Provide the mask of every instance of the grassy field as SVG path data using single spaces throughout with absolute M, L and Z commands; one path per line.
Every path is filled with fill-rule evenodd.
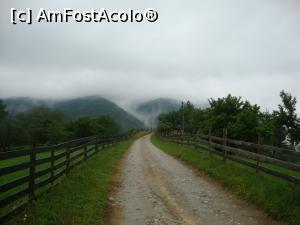
M 72 170 L 67 178 L 63 179 L 61 183 L 51 189 L 48 193 L 42 194 L 38 200 L 29 205 L 22 211 L 13 218 L 4 224 L 15 225 L 20 224 L 41 225 L 62 224 L 66 225 L 70 224 L 75 225 L 95 224 L 99 225 L 104 224 L 104 220 L 106 212 L 107 200 L 109 192 L 111 189 L 113 175 L 116 171 L 116 166 L 124 153 L 136 138 L 143 134 L 140 134 L 129 140 L 121 142 L 112 147 L 108 148 L 97 154 L 82 164 Z
M 222 158 L 214 155 L 211 158 L 206 151 L 197 151 L 193 148 L 180 145 L 168 141 L 162 140 L 155 136 L 152 136 L 152 141 L 155 145 L 169 154 L 186 162 L 194 167 L 219 180 L 222 184 L 247 201 L 253 203 L 273 217 L 279 219 L 289 222 L 292 225 L 300 225 L 300 187 L 263 173 L 256 174 L 255 170 L 237 163 L 228 160 L 225 164 Z

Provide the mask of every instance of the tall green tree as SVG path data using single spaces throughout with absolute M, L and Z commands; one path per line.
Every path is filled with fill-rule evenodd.
M 259 124 L 260 107 L 255 104 L 256 105 L 251 105 L 250 102 L 246 101 L 247 102 L 244 102 L 240 112 L 238 112 L 236 116 L 234 116 L 231 122 L 228 126 L 228 132 L 231 138 L 244 140 L 253 142 L 257 142 L 258 138 L 257 131 L 258 122 Z
M 300 141 L 300 121 L 298 117 L 297 116 L 296 108 L 297 100 L 295 96 L 294 98 L 291 94 L 281 90 L 280 95 L 282 102 L 279 106 L 279 110 L 278 111 L 274 111 L 275 123 L 275 129 L 274 133 L 276 142 L 275 144 L 279 146 L 280 146 L 284 145 L 284 141 L 287 139 L 291 148 L 293 149 Z
M 188 133 L 193 133 L 194 131 L 194 127 L 193 120 L 192 120 L 194 112 L 195 112 L 195 108 L 193 104 L 189 101 L 185 102 L 187 103 L 183 103 L 183 115 L 181 115 L 181 121 L 183 118 L 184 127 L 184 131 Z
M 190 122 L 190 126 L 192 131 L 192 133 L 203 133 L 208 129 L 205 120 L 206 122 L 206 117 L 207 115 L 206 110 L 200 109 L 194 109 L 192 114 Z
M 263 144 L 274 145 L 275 138 L 274 134 L 275 128 L 275 118 L 273 114 L 268 112 L 262 112 L 264 113 L 260 113 L 259 116 L 258 124 L 256 128 L 258 137 L 259 137 L 259 141 Z
M 235 123 L 236 117 L 242 110 L 244 103 L 241 99 L 241 97 L 236 97 L 229 94 L 229 95 L 223 98 L 219 98 L 216 100 L 212 98 L 210 99 L 209 100 L 210 107 L 209 108 L 209 116 L 208 121 L 211 128 L 214 134 L 218 136 L 222 136 L 223 129 L 228 128 L 230 124 L 231 124 Z
M 159 115 L 158 120 L 158 128 L 157 128 L 159 133 L 167 134 L 175 130 L 176 130 L 176 126 L 175 128 L 172 123 L 172 119 L 170 117 L 171 113 L 163 113 Z

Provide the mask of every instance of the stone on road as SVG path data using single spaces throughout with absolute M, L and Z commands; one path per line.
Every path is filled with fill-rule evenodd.
M 130 149 L 121 170 L 121 186 L 116 194 L 114 203 L 112 207 L 112 211 L 110 223 L 114 225 L 278 225 L 283 223 L 275 221 L 270 218 L 264 213 L 238 199 L 228 191 L 223 189 L 219 184 L 198 173 L 194 172 L 182 163 L 155 147 L 150 141 L 150 134 L 137 140 Z

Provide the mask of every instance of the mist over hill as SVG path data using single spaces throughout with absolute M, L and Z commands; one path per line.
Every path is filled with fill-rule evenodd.
M 157 118 L 159 114 L 176 110 L 180 107 L 180 101 L 169 98 L 158 98 L 156 99 L 138 103 L 134 103 L 126 110 L 109 100 L 105 98 L 97 96 L 86 96 L 88 97 L 83 97 L 65 100 L 54 100 L 36 99 L 27 97 L 9 98 L 4 100 L 8 111 L 10 114 L 14 115 L 19 112 L 25 112 L 36 106 L 46 106 L 63 112 L 68 119 L 74 119 L 83 116 L 89 116 L 94 117 L 100 115 L 109 115 L 122 125 L 123 129 L 137 128 L 141 128 L 145 126 L 150 127 L 155 127 L 157 124 Z
M 124 129 L 137 128 L 143 128 L 144 124 L 132 115 L 111 101 L 101 97 L 82 97 L 84 98 L 79 98 L 71 100 L 58 102 L 53 105 L 54 108 L 63 112 L 64 112 L 67 117 L 72 118 L 76 118 L 82 116 L 89 116 L 94 117 L 100 115 L 109 115 L 119 123 Z
M 89 96 L 87 97 L 77 98 L 69 100 L 52 101 L 46 100 L 40 100 L 27 97 L 11 98 L 5 99 L 6 108 L 10 115 L 14 115 L 19 112 L 25 112 L 35 107 L 40 106 L 44 106 L 52 108 L 63 112 L 67 119 L 74 119 L 79 117 L 86 116 L 95 117 L 101 115 L 109 115 L 114 119 L 126 130 L 132 128 L 143 128 L 144 126 L 143 122 L 142 122 L 129 113 L 124 110 L 113 102 L 101 97 L 95 96 Z
M 20 112 L 25 112 L 33 108 L 34 107 L 43 106 L 48 107 L 52 107 L 53 102 L 39 99 L 35 99 L 27 97 L 19 97 L 15 98 L 10 98 L 4 99 L 4 102 L 6 106 L 6 110 L 10 113 L 8 114 L 14 115 Z
M 156 99 L 145 102 L 138 104 L 133 107 L 133 111 L 132 113 L 139 119 L 144 122 L 147 127 L 155 127 L 157 124 L 157 119 L 158 115 L 164 112 L 168 112 L 176 110 L 180 107 L 180 103 L 178 100 L 167 98 L 159 98 L 157 99 Z

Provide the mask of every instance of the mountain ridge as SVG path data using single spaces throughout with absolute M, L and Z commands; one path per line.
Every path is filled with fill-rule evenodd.
M 62 111 L 68 119 L 73 119 L 78 118 L 84 116 L 89 116 L 93 117 L 101 115 L 109 115 L 119 123 L 120 123 L 123 129 L 127 130 L 133 128 L 143 128 L 144 124 L 132 115 L 113 102 L 105 98 L 98 96 L 85 96 L 87 97 L 82 97 L 64 100 L 52 100 L 36 99 L 27 97 L 8 98 L 3 100 L 7 107 L 7 111 L 11 114 L 14 115 L 19 112 L 25 112 L 29 110 L 34 107 L 43 106 L 51 108 L 57 110 Z

